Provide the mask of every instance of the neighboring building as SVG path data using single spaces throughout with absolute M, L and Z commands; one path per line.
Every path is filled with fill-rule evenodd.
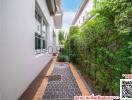
M 82 0 L 81 4 L 78 10 L 72 23 L 72 25 L 79 26 L 81 26 L 85 21 L 91 17 L 89 13 L 93 8 L 94 5 L 93 0 Z
M 52 58 L 52 52 L 48 53 L 49 47 L 54 47 L 59 44 L 57 44 L 57 38 L 55 38 L 56 34 L 56 30 L 57 30 L 62 27 L 62 12 L 60 6 L 60 1 L 58 0 L 57 1 L 53 0 L 0 0 L 0 36 L 0 88 L 0 100 L 17 100 L 27 88 L 30 84 L 40 72 L 47 64 Z

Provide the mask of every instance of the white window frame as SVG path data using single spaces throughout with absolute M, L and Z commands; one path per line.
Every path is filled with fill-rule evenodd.
M 35 19 L 36 23 L 41 23 L 40 24 L 40 26 L 39 26 L 36 26 L 37 29 L 35 30 L 35 56 L 36 55 L 44 53 L 47 51 L 47 42 L 48 28 L 48 24 L 40 8 L 37 3 L 36 1 L 35 3 Z M 38 19 L 38 16 L 42 18 Z M 43 26 L 45 28 L 43 32 Z M 45 40 L 45 44 L 44 46 L 44 42 Z M 39 30 L 38 30 L 38 27 L 39 27 Z M 41 44 L 38 43 L 39 41 L 40 43 Z M 36 25 L 38 24 L 34 24 Z M 37 30 L 39 31 L 37 31 L 36 30 Z

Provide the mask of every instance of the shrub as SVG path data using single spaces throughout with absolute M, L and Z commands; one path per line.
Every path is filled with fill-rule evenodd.
M 63 54 L 59 54 L 58 59 L 59 62 L 64 62 L 68 61 L 68 56 Z

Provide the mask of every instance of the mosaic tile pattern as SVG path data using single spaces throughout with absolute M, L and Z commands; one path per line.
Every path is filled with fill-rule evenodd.
M 73 76 L 71 71 L 67 64 L 55 64 L 55 66 L 52 73 L 52 76 L 49 77 L 51 77 L 48 82 L 48 85 L 47 86 L 44 94 L 46 94 L 43 96 L 43 100 L 74 100 L 74 96 L 80 96 L 82 95 L 80 90 L 76 82 L 74 77 Z M 61 75 L 61 79 L 60 77 Z M 54 78 L 56 79 L 53 79 Z

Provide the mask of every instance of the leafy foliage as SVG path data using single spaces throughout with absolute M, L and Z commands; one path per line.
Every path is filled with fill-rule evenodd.
M 59 62 L 64 62 L 68 61 L 68 56 L 61 54 L 59 54 L 58 59 Z
M 69 59 L 64 49 L 65 48 L 60 48 L 60 51 L 58 57 L 58 61 L 61 62 L 65 62 L 69 60 Z
M 68 44 L 65 44 L 65 47 L 68 49 L 67 52 L 71 61 L 74 62 L 76 62 L 76 48 L 75 47 L 77 46 L 75 41 L 76 41 L 77 36 L 78 38 L 79 29 L 79 28 L 80 27 L 74 26 L 70 28 L 70 32 L 66 42 Z
M 94 0 L 96 1 L 96 5 L 94 9 L 91 12 L 92 19 L 86 21 L 80 28 L 75 26 L 71 27 L 68 38 L 65 44 L 65 49 L 70 58 L 71 61 L 81 66 L 80 69 L 85 76 L 89 77 L 92 81 L 96 91 L 100 94 L 105 95 L 119 95 L 119 81 L 121 77 L 122 79 L 122 74 L 127 73 L 127 74 L 131 73 L 132 63 L 132 4 L 131 0 L 98 0 L 100 1 Z
M 59 42 L 62 46 L 64 43 L 64 32 L 63 31 L 59 31 Z

